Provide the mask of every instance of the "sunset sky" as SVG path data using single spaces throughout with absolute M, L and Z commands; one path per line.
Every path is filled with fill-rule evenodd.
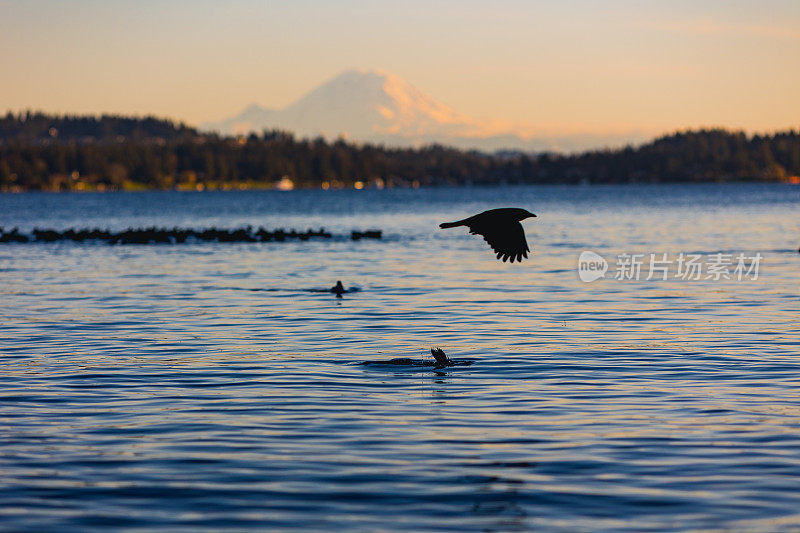
M 346 68 L 377 68 L 392 72 L 466 116 L 523 123 L 552 133 L 637 131 L 654 134 L 690 127 L 721 126 L 759 132 L 800 127 L 800 4 L 797 0 L 731 1 L 548 1 L 500 0 L 491 3 L 471 0 L 386 2 L 301 0 L 287 1 L 88 1 L 0 0 L 0 109 L 16 111 L 29 108 L 51 112 L 154 114 L 197 123 L 232 116 L 251 103 L 280 108 Z

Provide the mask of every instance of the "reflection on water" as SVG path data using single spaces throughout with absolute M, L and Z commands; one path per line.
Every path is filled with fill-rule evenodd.
M 799 529 L 800 423 L 797 316 L 800 312 L 798 188 L 752 185 L 485 189 L 391 191 L 175 193 L 0 196 L 0 227 L 50 227 L 207 226 L 324 227 L 341 234 L 364 226 L 384 229 L 383 241 L 283 242 L 128 247 L 64 242 L 0 246 L 0 346 L 5 380 L 0 385 L 0 510 L 3 526 L 13 530 L 164 528 L 189 530 L 305 528 L 498 530 Z M 759 280 L 579 281 L 575 263 L 584 249 L 609 257 L 622 253 L 763 253 Z M 498 263 L 483 241 L 464 232 L 437 230 L 437 223 L 507 204 L 532 209 L 540 218 L 524 223 L 533 254 L 523 265 Z M 451 358 L 473 361 L 470 366 L 360 365 L 364 362 L 400 358 L 431 361 L 430 346 L 441 346 Z M 338 279 L 360 291 L 337 297 L 327 291 Z

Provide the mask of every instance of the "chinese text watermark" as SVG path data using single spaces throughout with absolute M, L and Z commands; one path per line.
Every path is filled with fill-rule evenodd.
M 580 254 L 578 261 L 578 273 L 581 280 L 588 283 L 598 279 L 608 277 L 618 280 L 666 280 L 670 279 L 693 280 L 757 280 L 759 276 L 759 268 L 763 257 L 760 251 L 752 255 L 728 253 L 701 254 L 681 253 L 677 254 L 659 253 L 623 253 L 617 255 L 614 268 L 610 268 L 605 258 L 592 251 L 585 251 Z

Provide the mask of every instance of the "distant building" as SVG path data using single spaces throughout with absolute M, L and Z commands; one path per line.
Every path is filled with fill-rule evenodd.
M 293 190 L 295 187 L 294 181 L 287 176 L 283 176 L 279 181 L 275 183 L 274 187 L 278 190 L 285 191 Z

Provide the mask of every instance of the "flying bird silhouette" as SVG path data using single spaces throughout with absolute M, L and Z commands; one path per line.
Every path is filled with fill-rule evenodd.
M 496 253 L 496 257 L 504 262 L 508 261 L 512 262 L 516 261 L 521 262 L 523 257 L 527 258 L 527 254 L 530 250 L 527 243 L 522 225 L 520 221 L 537 215 L 520 208 L 500 208 L 486 211 L 462 220 L 440 224 L 440 228 L 448 228 L 466 226 L 470 229 L 470 233 L 482 235 L 484 239 Z

